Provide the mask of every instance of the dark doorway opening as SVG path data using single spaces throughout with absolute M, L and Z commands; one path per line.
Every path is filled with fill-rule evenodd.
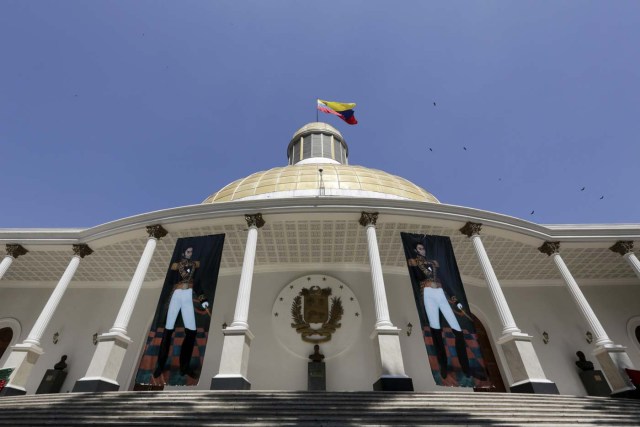
M 13 337 L 13 331 L 10 327 L 0 328 L 0 358 L 2 357 L 9 346 Z
M 478 341 L 486 366 L 487 374 L 492 386 L 486 387 L 478 387 L 474 388 L 474 391 L 479 392 L 507 392 L 492 348 L 490 339 L 484 326 L 480 320 L 476 316 L 472 314 L 474 325 L 477 335 Z

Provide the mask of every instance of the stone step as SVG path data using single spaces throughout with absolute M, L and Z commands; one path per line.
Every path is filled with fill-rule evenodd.
M 150 392 L 78 393 L 0 397 L 0 425 L 132 425 L 148 425 L 163 426 L 183 424 L 196 425 L 300 425 L 304 426 L 361 425 L 530 425 L 637 425 L 640 418 L 640 401 L 604 398 L 551 395 L 537 395 L 502 393 L 463 393 L 441 392 L 421 393 L 395 392 L 313 392 L 247 391 L 243 392 L 207 391 L 156 391 Z

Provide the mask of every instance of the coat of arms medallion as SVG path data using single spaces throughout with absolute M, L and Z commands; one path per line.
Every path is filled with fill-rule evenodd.
M 312 287 L 302 289 L 294 299 L 291 308 L 292 321 L 291 326 L 300 334 L 303 341 L 316 344 L 323 343 L 331 340 L 332 336 L 341 325 L 340 321 L 344 313 L 342 302 L 340 297 L 335 297 L 331 298 L 331 304 L 329 308 L 329 298 L 332 293 L 331 287 L 321 288 L 318 286 L 310 286 Z
M 287 350 L 306 361 L 315 344 L 321 344 L 326 360 L 338 356 L 352 345 L 359 334 L 363 315 L 358 301 L 353 291 L 344 282 L 326 275 L 314 274 L 300 277 L 285 285 L 273 303 L 272 320 L 276 338 Z

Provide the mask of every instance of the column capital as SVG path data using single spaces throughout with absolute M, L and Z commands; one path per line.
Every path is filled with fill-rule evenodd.
M 619 254 L 623 256 L 629 253 L 633 252 L 633 241 L 619 241 L 609 248 L 610 250 Z
M 482 226 L 483 225 L 479 223 L 467 222 L 463 227 L 459 229 L 460 232 L 468 237 L 470 237 L 473 235 L 477 235 L 480 233 Z
M 262 217 L 262 213 L 258 213 L 254 214 L 245 214 L 245 219 L 249 227 L 256 226 L 254 227 L 260 228 L 264 226 L 265 225 L 265 221 Z
M 7 244 L 6 247 L 6 254 L 14 258 L 18 258 L 21 255 L 25 255 L 28 251 L 22 245 L 18 244 Z
M 546 241 L 543 245 L 538 248 L 539 251 L 549 256 L 553 255 L 554 254 L 559 253 L 560 246 L 560 242 L 554 242 Z
M 86 244 L 75 244 L 74 243 L 73 248 L 74 255 L 80 256 L 82 258 L 89 255 L 93 253 L 93 250 Z
M 146 230 L 150 238 L 160 239 L 168 234 L 168 231 L 158 224 L 154 224 L 156 225 L 151 225 L 146 227 Z
M 363 211 L 359 220 L 359 224 L 364 227 L 368 226 L 370 225 L 375 226 L 378 218 L 378 212 L 365 212 Z

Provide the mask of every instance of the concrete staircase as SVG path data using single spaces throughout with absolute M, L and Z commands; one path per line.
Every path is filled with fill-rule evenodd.
M 148 392 L 75 393 L 0 397 L 0 425 L 25 426 L 126 425 L 157 426 L 236 425 L 262 426 L 267 425 L 329 426 L 432 425 L 577 425 L 640 425 L 640 400 L 566 396 L 495 393 L 464 393 L 442 392 L 419 393 L 405 392 L 296 392 L 262 391 L 156 391 Z

